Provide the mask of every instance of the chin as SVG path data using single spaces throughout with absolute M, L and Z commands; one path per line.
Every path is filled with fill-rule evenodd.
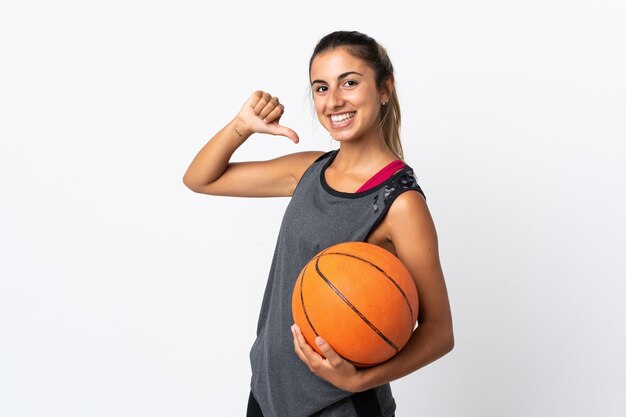
M 347 141 L 351 140 L 354 136 L 352 135 L 347 135 L 342 133 L 344 132 L 340 132 L 337 134 L 333 134 L 331 130 L 329 133 L 334 140 L 342 142 L 343 141 Z
M 336 130 L 329 127 L 325 128 L 333 138 L 340 141 L 343 141 L 352 139 L 358 136 L 358 129 L 340 130 Z

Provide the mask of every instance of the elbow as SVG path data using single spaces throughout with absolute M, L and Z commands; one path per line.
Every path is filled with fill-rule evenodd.
M 182 181 L 185 186 L 189 189 L 193 191 L 194 191 L 193 185 L 190 182 L 186 175 L 184 175 Z
M 212 195 L 220 195 L 218 194 L 214 194 L 211 187 L 207 184 L 199 183 L 191 181 L 188 177 L 183 177 L 183 183 L 187 188 L 195 193 L 201 194 Z
M 450 328 L 446 330 L 442 338 L 442 347 L 443 353 L 444 355 L 450 352 L 454 349 L 455 343 L 455 341 L 453 331 L 451 327 Z
M 198 187 L 197 184 L 195 184 L 185 175 L 182 180 L 183 184 L 190 190 L 196 193 L 198 193 L 200 192 Z
M 197 181 L 194 181 L 193 175 L 191 175 L 188 169 L 183 176 L 182 181 L 185 186 L 192 191 L 197 192 L 198 192 L 198 185 Z
M 453 331 L 451 325 L 441 323 L 436 329 L 433 333 L 434 350 L 438 353 L 436 353 L 437 358 L 443 357 L 449 353 L 453 350 L 455 345 L 455 341 Z
M 447 349 L 446 353 L 447 353 L 451 352 L 454 348 L 455 344 L 454 336 L 452 331 L 450 331 L 447 344 Z

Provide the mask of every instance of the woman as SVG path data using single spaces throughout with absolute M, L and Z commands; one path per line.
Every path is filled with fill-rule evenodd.
M 309 74 L 315 110 L 320 123 L 340 145 L 338 150 L 327 152 L 298 152 L 267 161 L 230 163 L 230 157 L 254 132 L 285 136 L 298 143 L 300 137 L 292 130 L 279 124 L 284 108 L 277 98 L 259 90 L 252 94 L 237 115 L 202 148 L 189 166 L 183 181 L 192 191 L 214 195 L 253 197 L 292 196 L 280 229 L 259 318 L 256 339 L 250 351 L 252 374 L 248 416 L 280 417 L 331 416 L 366 416 L 389 417 L 394 415 L 395 405 L 389 383 L 424 366 L 449 352 L 453 346 L 452 321 L 446 287 L 439 259 L 436 231 L 423 194 L 410 167 L 402 162 L 403 155 L 399 136 L 400 110 L 394 84 L 393 68 L 384 48 L 370 37 L 361 33 L 340 31 L 328 34 L 319 41 L 310 59 Z M 291 295 L 299 272 L 309 259 L 326 247 L 345 241 L 363 241 L 383 247 L 394 254 L 406 265 L 415 281 L 419 296 L 419 323 L 406 346 L 391 359 L 374 367 L 358 369 L 335 353 L 329 344 L 317 338 L 323 358 L 309 346 L 292 320 Z

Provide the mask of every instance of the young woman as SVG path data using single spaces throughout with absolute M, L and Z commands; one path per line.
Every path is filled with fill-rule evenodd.
M 279 123 L 285 109 L 278 99 L 263 91 L 255 91 L 245 103 L 239 113 L 198 152 L 184 176 L 184 184 L 193 191 L 213 195 L 252 197 L 290 196 L 277 241 L 258 321 L 257 337 L 250 351 L 252 377 L 247 416 L 282 417 L 322 416 L 326 417 L 353 416 L 392 417 L 396 407 L 388 382 L 407 375 L 444 355 L 453 348 L 452 320 L 444 277 L 440 264 L 436 231 L 423 194 L 410 167 L 404 163 L 399 135 L 400 109 L 395 90 L 393 68 L 384 48 L 369 36 L 358 32 L 339 31 L 328 34 L 317 43 L 309 63 L 311 91 L 318 120 L 340 145 L 338 150 L 327 152 L 298 152 L 265 161 L 229 162 L 234 151 L 255 133 L 286 136 L 297 143 L 300 139 L 295 132 Z M 412 273 L 419 295 L 419 323 L 406 346 L 390 360 L 369 368 L 357 368 L 334 352 L 330 345 L 318 337 L 316 341 L 324 355 L 320 356 L 307 343 L 293 321 L 291 310 L 291 296 L 299 272 L 309 259 L 326 247 L 345 241 L 363 241 L 383 247 L 398 257 Z

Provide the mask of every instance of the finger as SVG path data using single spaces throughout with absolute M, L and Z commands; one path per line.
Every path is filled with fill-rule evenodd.
M 294 329 L 299 346 L 302 352 L 307 359 L 308 363 L 312 366 L 319 366 L 323 360 L 323 359 L 307 342 L 297 325 L 294 325 Z
M 270 102 L 271 98 L 271 95 L 267 93 L 262 93 L 262 95 L 254 107 L 254 113 L 258 115 L 266 105 Z
M 294 327 L 291 328 L 293 337 L 294 349 L 297 355 L 301 360 L 307 364 L 307 366 L 309 365 L 308 361 L 306 357 L 303 353 L 300 347 L 299 342 L 296 336 L 296 334 L 293 328 Z
M 306 355 L 304 354 L 303 350 L 307 344 L 305 340 L 303 342 L 301 335 L 298 335 L 293 325 L 292 328 L 292 333 L 294 337 L 294 341 L 295 349 L 301 354 L 304 359 L 306 359 Z
M 266 104 L 264 108 L 260 111 L 259 116 L 260 118 L 265 119 L 266 122 L 270 122 L 280 116 L 283 112 L 284 107 L 280 104 L 277 97 L 271 97 L 270 101 Z
M 278 121 L 284 112 L 284 106 L 278 102 L 277 98 L 272 98 L 272 100 L 263 110 L 259 115 L 261 117 L 267 122 Z M 275 99 L 275 107 L 270 106 L 274 100 Z
M 295 143 L 299 143 L 299 137 L 296 132 L 291 129 L 284 126 L 278 124 L 276 120 L 268 125 L 271 134 L 275 135 L 284 136 L 289 138 Z
M 253 109 L 261 98 L 263 96 L 264 92 L 260 90 L 257 90 L 251 95 L 248 101 L 248 105 Z
M 334 351 L 334 349 L 322 338 L 318 336 L 315 341 L 323 355 L 327 360 L 332 367 L 336 368 L 340 366 L 344 361 L 344 359 Z

